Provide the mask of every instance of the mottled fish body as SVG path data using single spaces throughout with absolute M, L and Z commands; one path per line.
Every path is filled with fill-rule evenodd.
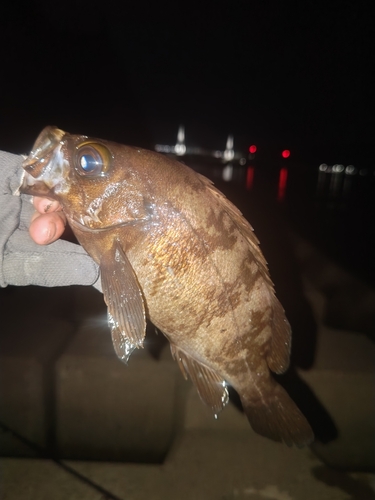
M 154 152 L 78 135 L 71 135 L 53 127 L 47 127 L 40 135 L 24 165 L 26 172 L 23 191 L 36 195 L 45 196 L 59 201 L 78 240 L 100 267 L 104 298 L 108 307 L 109 324 L 116 353 L 125 362 L 134 349 L 143 346 L 147 316 L 170 341 L 171 350 L 185 377 L 190 376 L 202 399 L 217 414 L 228 401 L 227 383 L 232 385 L 238 393 L 249 421 L 255 431 L 272 439 L 300 446 L 312 442 L 313 434 L 305 418 L 285 391 L 273 378 L 271 372 L 280 373 L 285 371 L 289 363 L 291 332 L 282 307 L 276 297 L 266 264 L 251 226 L 233 204 L 205 178 L 184 165 Z

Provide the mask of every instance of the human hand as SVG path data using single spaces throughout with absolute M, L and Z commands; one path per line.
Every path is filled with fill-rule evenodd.
M 27 195 L 17 196 L 24 172 L 22 168 L 23 157 L 0 151 L 0 286 L 15 285 L 19 286 L 34 285 L 52 287 L 74 285 L 92 285 L 101 290 L 98 265 L 90 258 L 82 247 L 73 243 L 59 239 L 65 227 L 65 217 L 61 211 L 59 204 L 42 198 L 34 198 L 34 206 L 30 203 L 31 197 Z
M 35 210 L 36 210 L 31 219 L 29 230 L 30 235 L 35 242 L 41 245 L 49 244 L 58 239 L 63 234 L 66 224 L 66 219 L 61 206 L 57 201 L 39 197 L 33 197 L 33 203 Z

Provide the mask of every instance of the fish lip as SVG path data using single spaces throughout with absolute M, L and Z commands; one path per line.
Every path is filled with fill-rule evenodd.
M 30 194 L 36 196 L 42 196 L 54 199 L 58 199 L 58 194 L 65 192 L 68 188 L 65 182 L 69 171 L 69 164 L 64 157 L 64 146 L 65 142 L 64 138 L 67 134 L 56 127 L 48 126 L 39 135 L 28 157 L 23 161 L 22 166 L 25 172 L 19 191 L 26 194 Z
M 50 160 L 56 148 L 61 142 L 66 133 L 54 126 L 49 126 L 44 128 L 37 138 L 29 155 L 23 162 L 22 166 L 28 174 L 32 175 L 35 178 L 39 177 Z
M 134 220 L 122 222 L 115 224 L 108 225 L 96 228 L 91 228 L 85 225 L 81 222 L 75 219 L 68 216 L 68 221 L 70 225 L 80 230 L 87 232 L 100 232 L 115 229 L 126 226 L 130 226 L 138 224 L 142 222 L 147 223 L 150 219 L 150 217 Z

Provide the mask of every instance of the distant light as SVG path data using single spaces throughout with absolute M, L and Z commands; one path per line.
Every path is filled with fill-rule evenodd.
M 185 139 L 185 130 L 183 125 L 180 125 L 178 130 L 177 141 L 179 143 L 184 143 Z
M 244 157 L 240 158 L 239 163 L 241 166 L 245 165 L 246 163 L 246 158 L 242 158 Z
M 343 165 L 339 164 L 335 164 L 332 168 L 332 172 L 335 173 L 339 173 L 343 172 L 345 168 L 344 167 Z
M 155 146 L 155 150 L 158 152 L 167 153 L 171 153 L 175 152 L 175 146 L 164 145 L 156 144 Z
M 328 165 L 324 163 L 319 166 L 319 171 L 324 172 L 326 172 L 328 168 Z
M 348 165 L 345 170 L 345 173 L 349 175 L 355 175 L 357 173 L 357 169 L 352 165 Z
M 233 160 L 234 158 L 234 150 L 232 149 L 226 149 L 223 154 L 223 157 L 224 161 L 228 162 Z
M 256 145 L 251 145 L 249 148 L 249 152 L 252 154 L 254 154 L 257 150 L 257 149 Z
M 175 153 L 179 156 L 183 156 L 186 152 L 186 148 L 185 144 L 181 143 L 177 143 L 175 146 Z
M 284 150 L 283 150 L 281 154 L 283 158 L 288 158 L 290 155 L 290 150 L 286 150 L 288 149 Z

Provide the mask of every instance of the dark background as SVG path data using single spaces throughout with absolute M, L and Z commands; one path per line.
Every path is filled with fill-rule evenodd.
M 278 170 L 281 166 L 280 148 L 290 148 L 288 187 L 286 201 L 288 216 L 298 230 L 364 279 L 375 284 L 375 231 L 373 221 L 375 216 L 374 109 L 374 3 L 369 1 L 289 2 L 270 1 L 186 2 L 181 3 L 71 0 L 51 3 L 46 0 L 33 0 L 27 3 L 2 2 L 0 17 L 1 85 L 0 102 L 0 148 L 16 153 L 28 153 L 41 129 L 48 125 L 55 125 L 67 131 L 152 148 L 156 143 L 175 144 L 178 125 L 185 124 L 187 145 L 223 150 L 228 133 L 234 134 L 234 147 L 246 150 L 254 142 L 258 147 L 257 160 L 262 167 L 257 169 L 255 186 L 264 205 L 266 188 L 258 182 L 260 172 L 271 187 L 270 196 L 275 198 Z M 344 198 L 342 186 L 333 186 L 330 175 L 318 186 L 318 167 L 322 163 L 354 164 L 358 170 L 366 169 L 366 176 L 348 177 L 350 197 Z M 257 231 L 272 230 L 272 219 L 257 221 L 256 211 L 248 217 Z M 235 191 L 232 200 L 246 213 L 247 200 L 254 199 L 255 191 L 241 198 Z
M 72 0 L 61 2 L 33 0 L 27 3 L 4 1 L 0 15 L 0 46 L 1 56 L 0 147 L 18 152 L 29 150 L 35 137 L 46 124 L 53 124 L 68 130 L 150 147 L 156 142 L 170 143 L 175 140 L 178 124 L 184 123 L 191 143 L 206 147 L 223 148 L 227 134 L 234 133 L 235 145 L 247 147 L 252 142 L 269 147 L 277 143 L 299 152 L 307 159 L 329 161 L 327 154 L 332 152 L 332 161 L 341 162 L 340 155 L 371 156 L 374 133 L 374 88 L 372 79 L 374 50 L 374 8 L 372 2 L 348 1 L 310 2 L 253 2 L 249 1 L 217 2 L 131 2 Z

